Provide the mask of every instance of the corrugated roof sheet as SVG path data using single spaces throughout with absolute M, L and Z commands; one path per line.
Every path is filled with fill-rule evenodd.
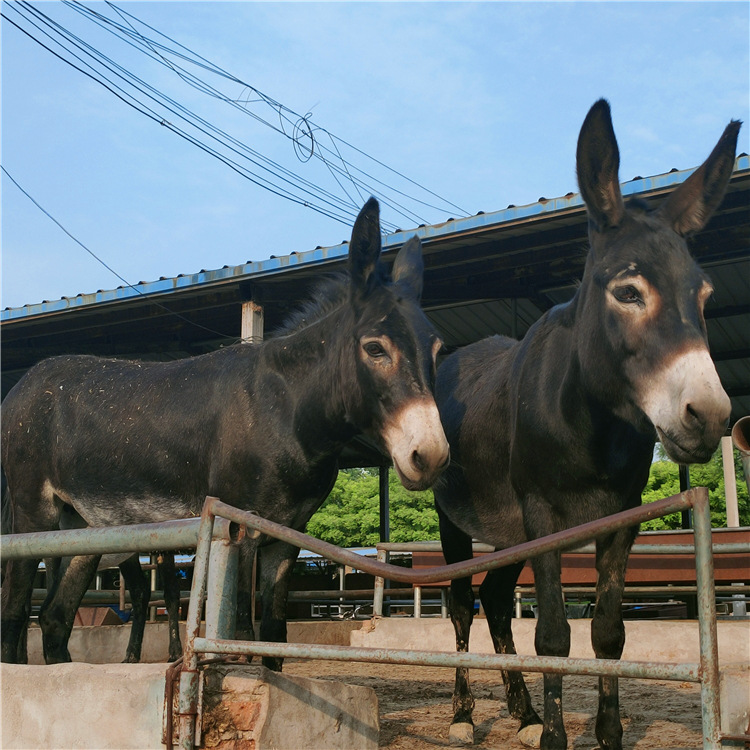
M 214 270 L 207 270 L 135 285 L 36 303 L 14 308 L 7 308 L 0 313 L 0 322 L 4 322 L 134 298 L 140 296 L 163 295 L 174 291 L 240 278 L 255 279 L 278 274 L 302 266 L 314 267 L 344 258 L 348 250 L 347 243 L 327 247 L 320 247 L 312 250 Z M 523 206 L 510 206 L 503 210 L 450 220 L 442 223 L 396 232 L 383 237 L 383 250 L 400 247 L 408 238 L 416 234 L 425 242 L 460 234 L 468 234 L 487 227 L 523 221 L 582 207 L 582 201 L 579 193 L 570 193 L 559 198 L 545 199 Z M 622 191 L 625 196 L 669 188 L 684 181 L 696 168 L 636 179 L 622 184 Z M 750 169 L 750 157 L 741 154 L 736 160 L 735 171 Z

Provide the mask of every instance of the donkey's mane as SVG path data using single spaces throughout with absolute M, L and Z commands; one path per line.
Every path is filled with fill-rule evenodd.
M 299 307 L 296 311 L 292 312 L 285 322 L 272 333 L 273 337 L 288 335 L 297 332 L 322 319 L 339 308 L 347 301 L 350 287 L 350 277 L 348 272 L 339 272 L 328 275 L 315 284 L 310 293 L 310 298 Z

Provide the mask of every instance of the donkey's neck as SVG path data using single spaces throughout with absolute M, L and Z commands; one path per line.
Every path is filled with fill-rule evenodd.
M 349 313 L 347 309 L 339 309 L 299 330 L 264 343 L 264 359 L 271 370 L 283 379 L 289 400 L 292 404 L 295 433 L 307 452 L 327 455 L 337 452 L 357 431 L 347 419 L 349 403 L 360 399 L 354 359 L 356 354 L 350 333 L 352 323 L 346 320 Z

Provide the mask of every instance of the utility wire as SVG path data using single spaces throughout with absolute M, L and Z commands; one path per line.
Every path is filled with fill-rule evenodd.
M 308 207 L 347 225 L 351 223 L 357 212 L 347 206 L 345 212 L 341 213 L 342 205 L 337 210 L 331 200 L 331 194 L 319 195 L 317 199 L 328 205 L 328 209 L 301 196 L 291 194 L 283 187 L 270 182 L 265 178 L 247 169 L 184 131 L 162 116 L 146 104 L 134 97 L 72 52 L 58 41 L 52 40 L 82 64 L 89 68 L 88 72 L 52 49 L 28 31 L 3 14 L 5 19 L 48 51 L 78 71 L 83 73 L 104 87 L 124 102 L 156 122 L 167 127 L 174 132 L 226 164 L 258 186 L 262 187 L 279 196 Z M 187 110 L 185 117 L 175 109 L 166 105 L 138 87 L 133 87 L 157 103 L 204 134 L 212 138 L 239 155 L 238 151 L 211 134 L 198 124 L 190 121 L 189 116 L 195 117 L 200 124 L 201 120 Z M 51 39 L 51 35 L 31 20 L 30 22 L 36 29 Z M 100 65 L 122 78 L 123 76 L 113 70 L 104 62 L 99 61 Z M 167 97 L 163 97 L 169 102 L 172 102 L 176 108 L 181 106 Z M 285 177 L 281 176 L 282 181 L 292 184 Z M 254 163 L 264 169 L 269 169 L 262 164 Z
M 137 285 L 133 285 L 71 233 L 34 198 L 30 193 L 26 191 L 8 171 L 5 166 L 0 164 L 0 168 L 5 175 L 18 189 L 24 195 L 46 216 L 55 224 L 72 240 L 93 258 L 127 286 L 145 298 L 150 297 L 140 290 Z M 224 338 L 232 338 L 223 333 L 204 326 L 172 310 L 155 300 L 148 300 L 154 305 L 190 324 L 214 335 Z M 240 341 L 237 337 L 234 341 Z
M 172 70 L 186 82 L 204 93 L 218 98 L 239 108 L 257 120 L 297 143 L 294 132 L 300 122 L 304 122 L 308 129 L 322 132 L 330 138 L 334 149 L 329 149 L 321 142 L 315 141 L 321 151 L 325 151 L 342 163 L 341 167 L 325 158 L 319 153 L 310 154 L 324 161 L 329 170 L 335 170 L 354 183 L 356 179 L 352 173 L 357 172 L 393 191 L 423 205 L 438 209 L 437 206 L 405 193 L 368 174 L 343 158 L 337 144 L 342 144 L 376 164 L 403 179 L 428 194 L 437 198 L 446 205 L 456 209 L 463 215 L 467 215 L 466 211 L 377 159 L 312 122 L 308 115 L 302 116 L 250 85 L 207 60 L 183 45 L 110 2 L 106 4 L 128 23 L 129 29 L 95 11 L 80 4 L 64 0 L 66 4 L 80 13 L 95 17 L 101 25 L 107 25 L 112 32 L 120 36 L 124 35 L 131 38 L 135 35 L 142 45 L 158 56 L 161 62 Z M 282 127 L 275 126 L 239 104 L 240 100 L 234 100 L 197 78 L 181 67 L 168 61 L 158 49 L 240 85 L 246 90 L 253 92 L 260 100 L 278 113 Z M 125 16 L 147 28 L 186 52 L 184 54 L 146 37 L 135 29 Z M 292 134 L 286 132 L 284 121 L 292 128 Z M 388 197 L 383 195 L 383 202 L 389 203 Z M 403 207 L 395 203 L 394 208 Z

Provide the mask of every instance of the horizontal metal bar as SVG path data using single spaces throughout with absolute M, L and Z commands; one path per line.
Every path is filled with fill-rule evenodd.
M 242 641 L 196 638 L 194 643 L 196 651 L 203 653 L 214 653 L 308 659 L 323 659 L 337 661 L 347 661 L 441 667 L 463 667 L 477 669 L 504 669 L 512 671 L 543 672 L 566 674 L 611 676 L 679 681 L 700 682 L 699 665 L 694 663 L 672 663 L 640 662 L 510 654 L 490 654 L 363 648 L 325 645 L 278 643 L 255 641 Z
M 649 554 L 683 554 L 694 555 L 694 544 L 652 544 L 636 542 L 631 549 L 630 555 Z M 439 541 L 432 542 L 378 543 L 375 548 L 391 552 L 443 552 Z M 750 541 L 746 542 L 715 542 L 712 546 L 713 554 L 735 554 L 750 553 Z M 566 554 L 594 554 L 596 550 L 595 544 L 587 544 L 583 546 L 567 549 Z M 490 545 L 478 543 L 473 543 L 473 552 L 483 554 L 494 552 L 495 548 Z
M 196 548 L 200 518 L 193 518 L 130 526 L 102 527 L 6 535 L 0 536 L 0 555 L 5 559 L 35 558 L 131 552 L 167 551 Z
M 491 553 L 474 559 L 434 568 L 411 569 L 371 560 L 300 532 L 272 522 L 253 513 L 244 511 L 212 498 L 206 500 L 211 512 L 301 548 L 312 551 L 326 558 L 384 578 L 416 584 L 432 583 L 461 577 L 519 562 L 555 550 L 578 546 L 592 538 L 608 534 L 618 529 L 692 507 L 695 498 L 708 492 L 705 488 L 699 487 L 662 500 L 651 503 L 552 534 L 541 539 L 526 542 L 510 549 Z

